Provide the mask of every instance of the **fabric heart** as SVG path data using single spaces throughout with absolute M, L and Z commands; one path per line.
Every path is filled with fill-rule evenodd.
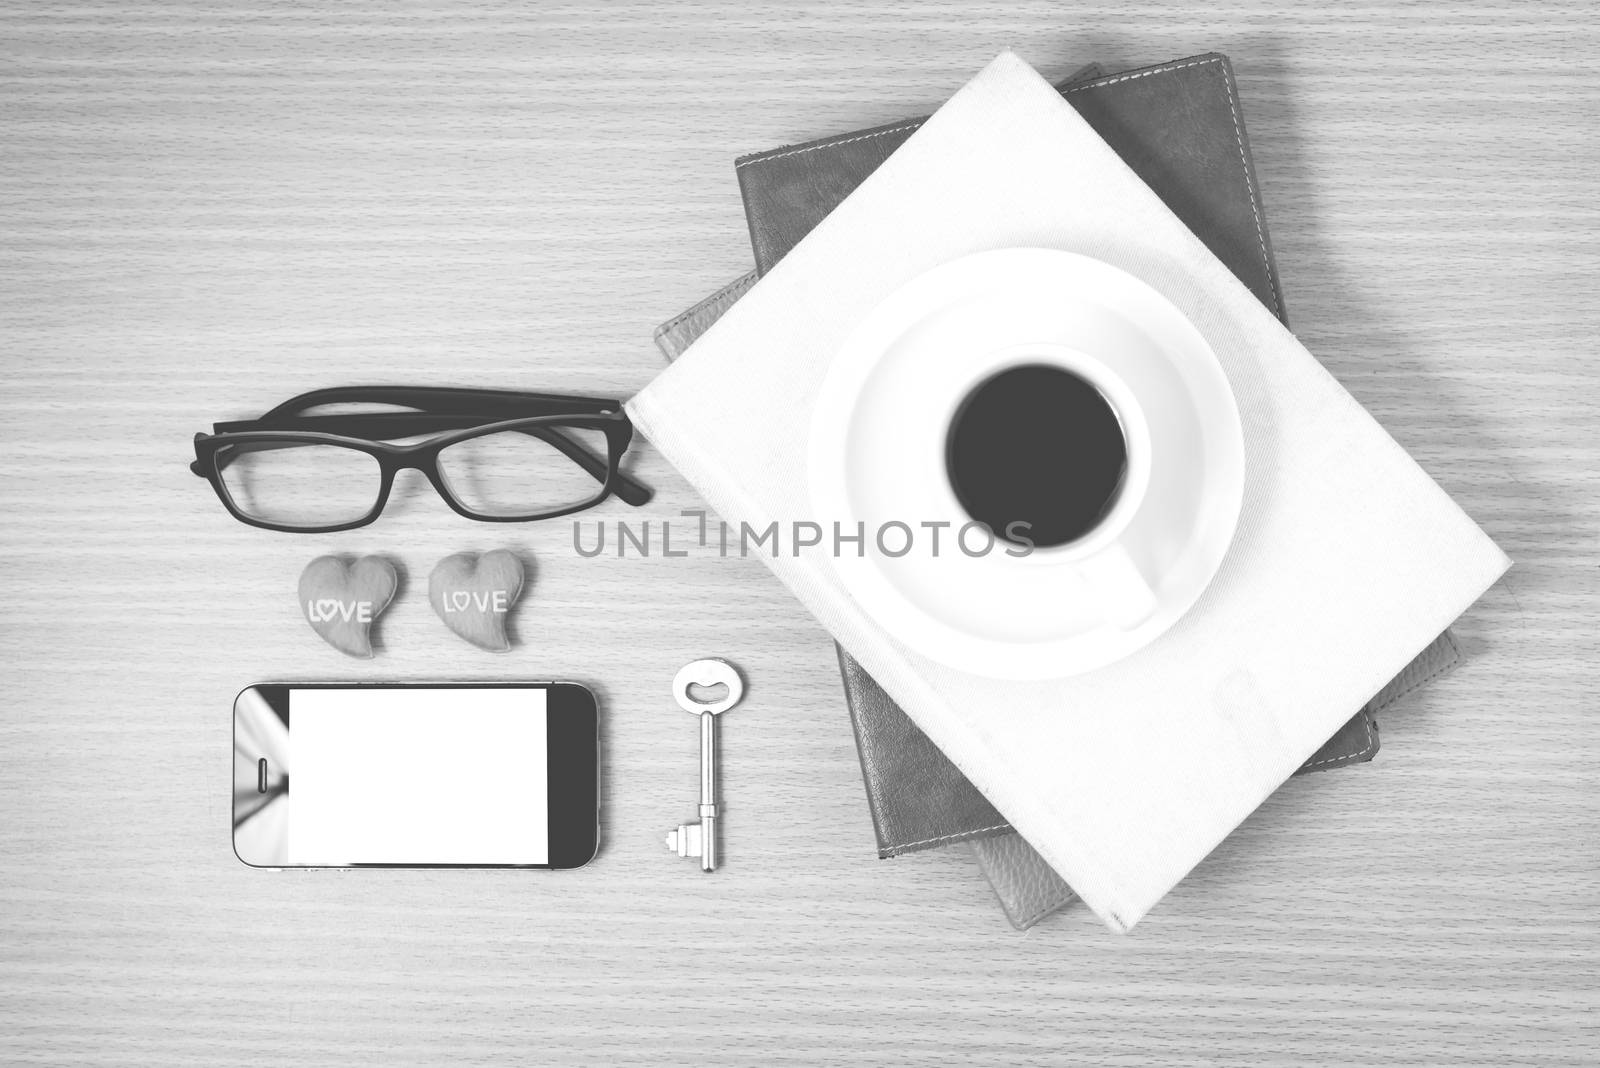
M 381 556 L 367 556 L 351 561 L 332 555 L 317 558 L 307 565 L 299 580 L 299 599 L 302 612 L 314 631 L 336 649 L 353 657 L 372 658 L 371 629 L 377 617 L 393 599 L 398 585 L 397 571 L 391 562 Z
M 511 649 L 506 627 L 509 611 L 521 593 L 524 581 L 524 567 L 519 557 L 507 550 L 497 550 L 484 554 L 458 553 L 441 560 L 430 576 L 429 595 L 432 606 L 451 630 L 473 644 L 490 651 L 505 652 Z

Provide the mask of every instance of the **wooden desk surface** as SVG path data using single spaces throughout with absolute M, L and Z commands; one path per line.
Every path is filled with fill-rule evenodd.
M 1595 1063 L 1600 974 L 1599 439 L 1596 373 L 1600 21 L 1592 4 L 1246 4 L 1230 17 L 1202 5 L 996 3 L 612 4 L 388 5 L 369 13 L 267 0 L 239 8 L 184 3 L 0 5 L 0 1061 L 131 1065 L 457 1062 L 699 1064 L 1055 1061 L 1405 1064 Z M 316 386 L 377 380 L 631 394 L 661 368 L 650 328 L 750 264 L 731 160 L 737 153 L 927 112 L 1006 45 L 1057 78 L 1087 59 L 1128 67 L 1216 48 L 1233 56 L 1292 318 L 1303 340 L 1516 560 L 1515 570 L 1458 625 L 1467 665 L 1388 716 L 1375 764 L 1291 782 L 1125 939 L 1074 909 L 1021 936 L 1009 929 L 970 860 L 955 849 L 878 862 L 829 640 L 756 561 L 576 558 L 567 524 L 504 528 L 464 523 L 413 482 L 375 527 L 327 538 L 274 535 L 234 523 L 184 467 L 191 433 Z M 582 678 L 604 693 L 607 715 L 606 851 L 580 872 L 256 873 L 229 852 L 229 701 L 254 679 Z M 693 811 L 697 733 L 665 695 L 674 669 L 703 654 L 735 659 L 752 680 L 747 704 L 725 722 L 726 869 L 710 879 L 663 851 L 661 834 Z M 316 641 L 296 616 L 294 582 L 311 556 L 385 550 L 410 574 L 372 665 L 347 661 Z M 517 652 L 496 660 L 449 637 L 425 604 L 425 574 L 446 552 L 517 546 L 537 561 Z M 635 457 L 666 518 L 697 498 L 647 445 Z

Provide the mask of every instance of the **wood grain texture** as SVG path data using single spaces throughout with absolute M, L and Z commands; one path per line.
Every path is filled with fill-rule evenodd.
M 369 10 L 257 0 L 252 4 L 0 4 L 0 756 L 0 1061 L 87 1064 L 345 1063 L 870 1064 L 885 1062 L 1594 1063 L 1600 961 L 1600 656 L 1600 388 L 1596 376 L 1600 20 L 1592 4 L 1180 4 L 924 3 L 387 5 Z M 631 394 L 661 368 L 650 328 L 750 265 L 731 161 L 738 153 L 927 112 L 1007 45 L 1056 78 L 1089 59 L 1124 67 L 1217 48 L 1234 58 L 1291 316 L 1300 337 L 1517 562 L 1458 628 L 1467 664 L 1384 719 L 1384 749 L 1373 765 L 1290 782 L 1125 939 L 1076 909 L 1016 936 L 965 856 L 947 850 L 878 862 L 829 640 L 755 560 L 576 557 L 566 524 L 494 528 L 459 521 L 420 483 L 404 483 L 380 524 L 338 536 L 278 536 L 233 522 L 184 466 L 191 433 L 317 386 L 378 380 Z M 517 678 L 588 680 L 606 700 L 606 848 L 576 873 L 445 872 L 259 873 L 228 849 L 229 701 L 242 684 L 263 679 Z M 706 654 L 739 662 L 751 690 L 723 725 L 726 866 L 710 879 L 662 849 L 663 832 L 694 813 L 697 733 L 666 692 L 676 668 Z M 375 662 L 352 663 L 310 635 L 295 606 L 295 577 L 316 554 L 381 552 L 407 567 Z M 444 554 L 501 546 L 535 561 L 512 654 L 493 658 L 446 634 L 426 603 L 426 571 Z M 634 469 L 659 490 L 650 518 L 671 518 L 697 498 L 645 445 Z

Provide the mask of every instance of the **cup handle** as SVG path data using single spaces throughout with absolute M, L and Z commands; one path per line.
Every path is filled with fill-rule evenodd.
M 1124 547 L 1112 544 L 1084 562 L 1081 572 L 1100 605 L 1107 621 L 1122 630 L 1132 630 L 1147 620 L 1157 609 L 1157 599 L 1150 582 Z

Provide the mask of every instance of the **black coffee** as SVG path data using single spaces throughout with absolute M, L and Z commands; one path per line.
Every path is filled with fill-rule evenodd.
M 1117 498 L 1127 468 L 1127 444 L 1115 411 L 1096 387 L 1082 377 L 1058 367 L 1034 364 L 1016 367 L 995 374 L 970 392 L 951 422 L 946 449 L 947 472 L 958 501 L 971 517 L 988 525 L 998 537 L 1018 541 L 1006 532 L 1013 522 L 1032 525 L 1015 531 L 1039 547 L 1059 546 L 1085 535 L 1100 522 Z

